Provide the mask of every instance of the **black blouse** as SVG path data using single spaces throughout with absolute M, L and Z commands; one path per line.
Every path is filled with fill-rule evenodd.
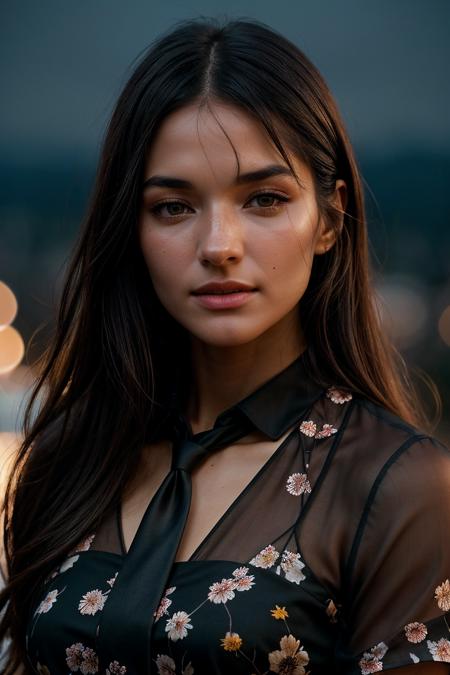
M 221 415 L 234 415 L 237 423 L 244 418 L 272 440 L 284 439 L 199 545 L 188 561 L 175 562 L 156 615 L 136 617 L 152 631 L 152 672 L 162 675 L 267 675 L 272 672 L 293 675 L 367 674 L 427 661 L 450 662 L 450 449 L 376 404 L 333 385 L 321 387 L 307 376 L 304 355 Z M 95 532 L 91 532 L 48 577 L 30 614 L 26 630 L 28 658 L 35 672 L 47 675 L 78 673 L 144 675 L 145 669 L 130 652 L 127 663 L 118 663 L 112 650 L 109 663 L 100 668 L 96 651 L 97 631 L 102 622 L 102 612 L 127 556 L 123 539 L 120 505 Z M 131 593 L 142 593 L 138 568 Z M 145 514 L 136 535 L 140 547 L 152 546 L 152 542 L 139 539 Z

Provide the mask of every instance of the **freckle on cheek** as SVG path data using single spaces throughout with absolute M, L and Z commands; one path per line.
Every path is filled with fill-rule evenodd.
M 271 269 L 275 270 L 276 268 L 276 266 L 272 266 L 274 267 Z

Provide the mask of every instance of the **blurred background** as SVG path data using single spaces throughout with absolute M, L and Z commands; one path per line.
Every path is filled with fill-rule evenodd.
M 39 355 L 55 315 L 64 269 L 92 188 L 102 136 L 116 98 L 132 70 L 133 63 L 159 33 L 187 17 L 254 18 L 265 22 L 296 43 L 319 68 L 334 94 L 352 140 L 365 185 L 373 267 L 385 325 L 418 380 L 431 377 L 441 393 L 444 409 L 434 435 L 450 444 L 450 104 L 450 90 L 448 84 L 450 4 L 447 0 L 382 0 L 362 3 L 358 0 L 288 0 L 248 2 L 232 0 L 188 1 L 94 0 L 90 2 L 3 0 L 0 5 L 0 68 L 3 97 L 0 130 L 0 336 L 0 442 L 2 465 L 17 441 L 22 410 L 34 376 L 30 365 Z M 425 386 L 423 394 L 433 416 L 432 400 Z M 45 324 L 37 339 L 30 338 Z

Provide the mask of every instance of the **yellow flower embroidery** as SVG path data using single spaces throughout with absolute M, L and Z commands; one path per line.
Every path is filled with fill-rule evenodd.
M 222 645 L 225 651 L 238 651 L 242 644 L 242 640 L 238 633 L 233 633 L 227 632 L 225 638 L 221 639 Z
M 274 618 L 279 619 L 284 619 L 289 616 L 284 606 L 281 608 L 277 605 L 276 604 L 276 608 L 271 610 L 271 613 Z

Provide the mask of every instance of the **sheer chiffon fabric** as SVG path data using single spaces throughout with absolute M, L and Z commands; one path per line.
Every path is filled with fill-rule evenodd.
M 207 673 L 266 674 L 276 672 L 293 674 L 372 673 L 427 661 L 450 662 L 450 450 L 437 440 L 420 432 L 386 410 L 331 383 L 326 389 L 309 381 L 302 357 L 237 405 L 259 430 L 275 439 L 289 433 L 188 559 L 174 564 L 156 615 L 135 618 L 148 624 L 152 634 L 152 673 L 202 675 Z M 89 534 L 44 582 L 38 604 L 31 608 L 27 629 L 28 660 L 36 672 L 49 674 L 70 672 L 141 675 L 144 671 L 131 652 L 127 663 L 116 661 L 112 650 L 108 664 L 98 663 L 96 638 L 102 612 L 126 558 L 119 504 L 97 530 Z M 138 569 L 130 593 L 143 592 Z

